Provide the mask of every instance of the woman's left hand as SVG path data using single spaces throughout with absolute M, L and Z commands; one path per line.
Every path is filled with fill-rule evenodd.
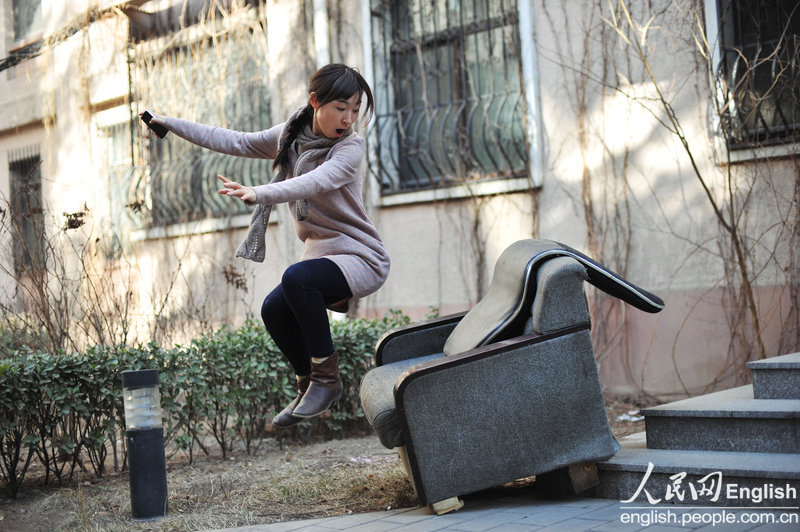
M 223 183 L 224 188 L 218 191 L 219 194 L 235 197 L 247 203 L 254 203 L 256 198 L 255 192 L 253 188 L 245 186 L 230 180 L 220 175 L 217 176 Z

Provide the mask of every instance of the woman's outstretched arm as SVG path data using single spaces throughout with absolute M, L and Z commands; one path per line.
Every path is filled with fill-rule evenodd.
M 163 125 L 176 135 L 196 145 L 218 152 L 231 155 L 253 158 L 273 159 L 277 153 L 279 138 L 282 128 L 280 124 L 269 129 L 257 132 L 249 133 L 197 123 L 177 118 L 152 113 L 151 123 Z

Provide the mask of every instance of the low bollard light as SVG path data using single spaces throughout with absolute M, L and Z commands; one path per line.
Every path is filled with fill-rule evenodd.
M 132 519 L 137 521 L 152 520 L 165 516 L 168 510 L 165 453 L 159 385 L 159 374 L 157 370 L 134 370 L 122 372 L 123 395 L 125 416 Z

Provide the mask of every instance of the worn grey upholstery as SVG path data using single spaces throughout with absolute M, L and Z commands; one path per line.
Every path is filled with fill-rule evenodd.
M 598 461 L 612 457 L 618 448 L 608 425 L 588 329 L 576 333 L 563 335 L 545 342 L 526 345 L 465 363 L 449 365 L 436 371 L 407 374 L 397 398 L 399 412 L 408 432 L 404 440 L 418 496 L 424 505 L 518 479 L 551 471 L 574 463 Z M 445 365 L 450 358 L 441 358 Z
M 523 332 L 528 333 L 547 334 L 575 324 L 590 322 L 590 317 L 585 294 L 583 288 L 583 282 L 589 278 L 585 268 L 571 257 L 556 257 L 542 263 L 539 267 L 536 274 L 536 295 L 531 308 L 531 313 Z
M 513 244 L 500 256 L 486 297 L 466 314 L 454 315 L 391 332 L 379 342 L 376 355 L 378 366 L 365 375 L 360 392 L 365 415 L 386 447 L 404 447 L 410 472 L 421 504 L 428 504 L 527 476 L 540 474 L 576 463 L 597 461 L 611 457 L 618 448 L 608 425 L 589 330 L 590 318 L 583 287 L 591 278 L 654 312 L 661 300 L 630 284 L 604 269 L 595 262 L 551 241 L 526 240 Z
M 444 355 L 440 353 L 402 360 L 375 368 L 363 379 L 360 391 L 361 400 L 366 418 L 378 435 L 381 442 L 387 448 L 401 447 L 403 443 L 402 431 L 393 393 L 394 385 L 405 371 L 412 367 L 428 361 L 438 359 Z

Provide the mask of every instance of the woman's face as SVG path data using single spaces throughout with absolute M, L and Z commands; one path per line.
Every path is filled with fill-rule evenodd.
M 310 96 L 310 103 L 314 109 L 313 126 L 313 132 L 317 135 L 321 134 L 329 138 L 337 138 L 343 136 L 348 128 L 358 119 L 361 101 L 361 96 L 360 92 L 353 94 L 350 98 L 331 101 L 323 105 L 319 105 L 315 93 L 312 92 Z

